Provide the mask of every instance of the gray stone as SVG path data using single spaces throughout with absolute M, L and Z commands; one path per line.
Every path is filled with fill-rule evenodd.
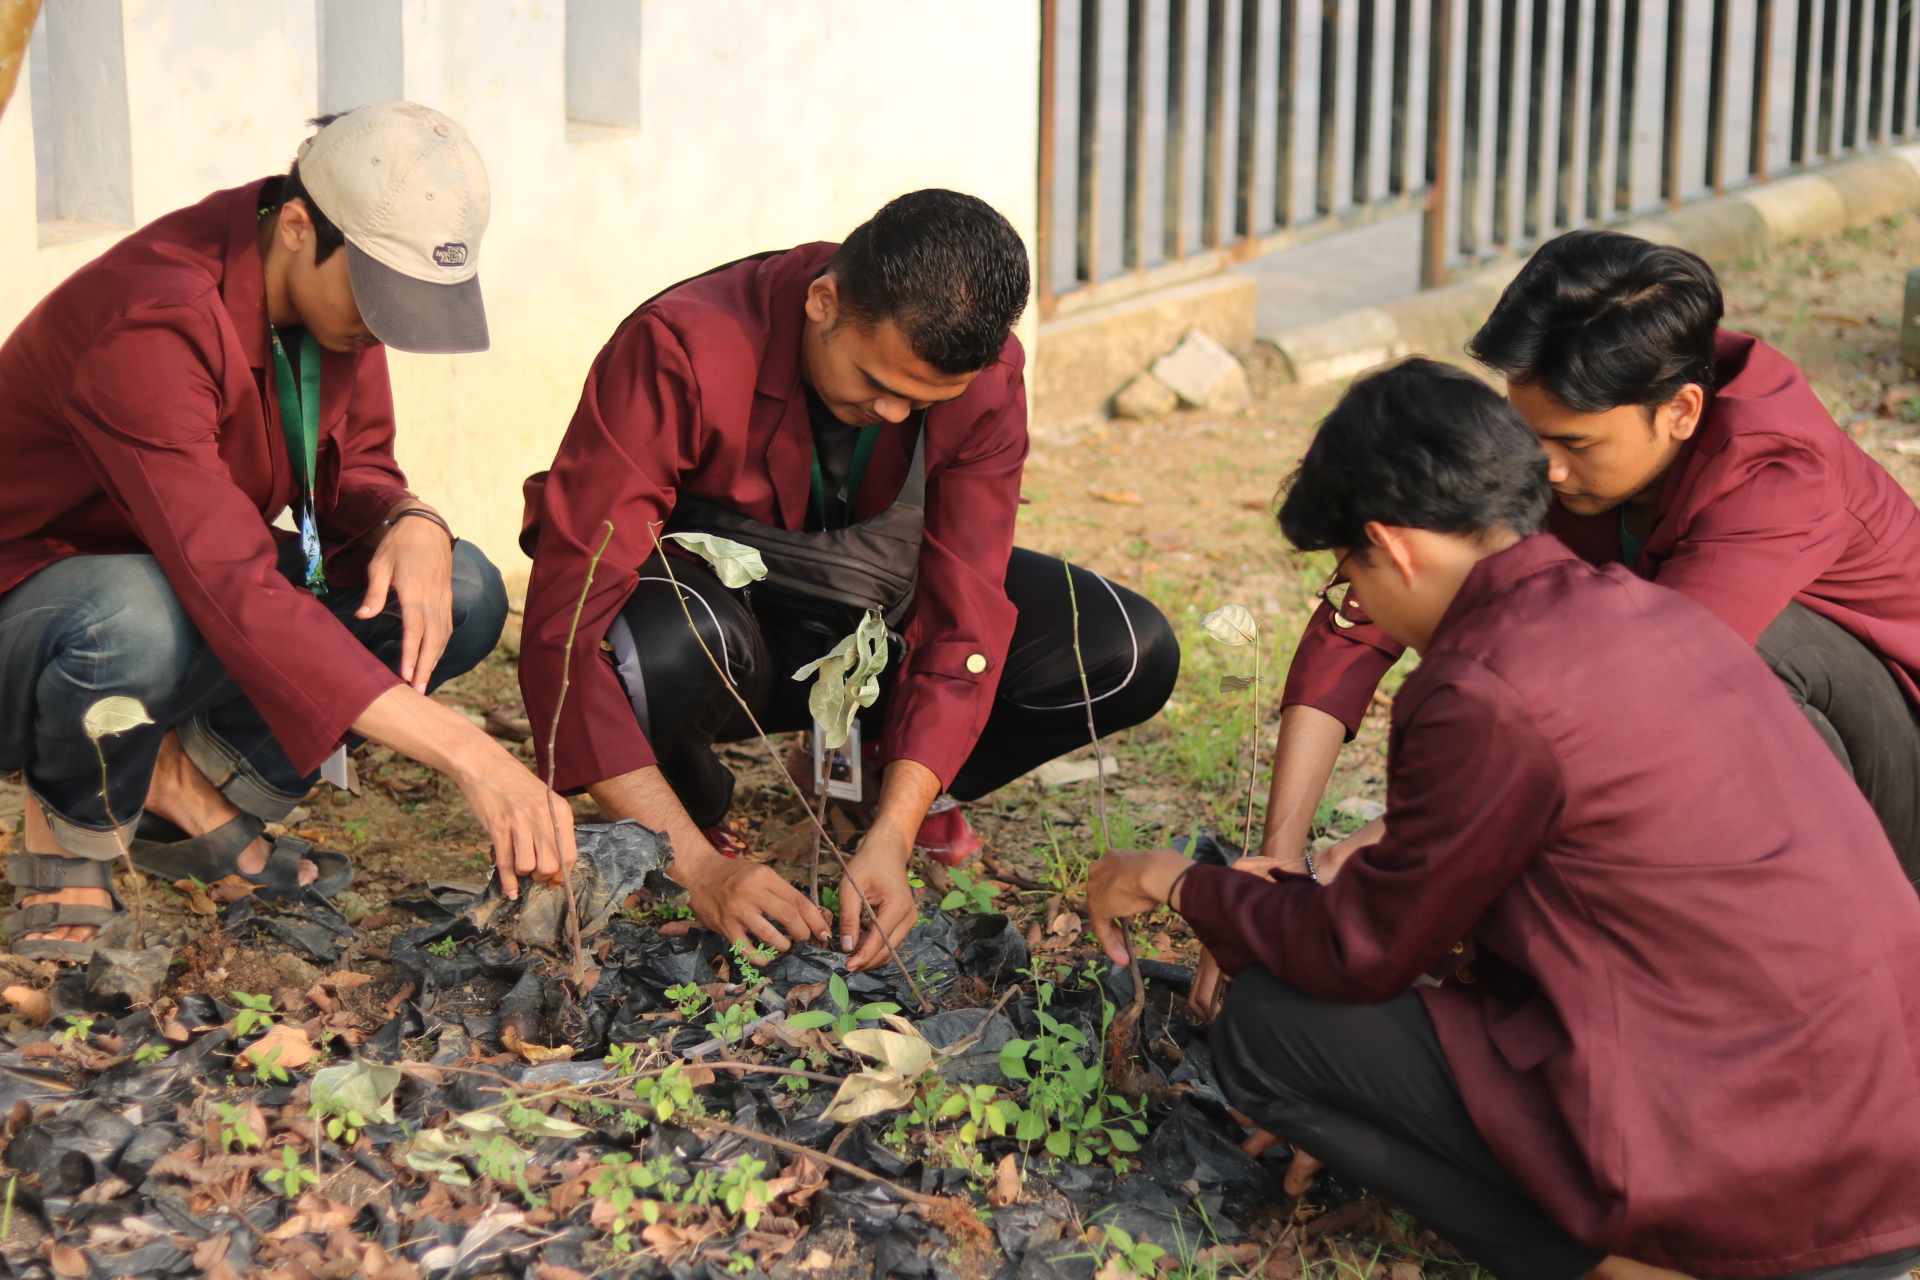
M 1150 374 L 1174 392 L 1184 404 L 1213 411 L 1235 411 L 1246 407 L 1252 398 L 1244 368 L 1229 351 L 1202 330 L 1196 329 L 1189 332 L 1179 346 L 1154 362 Z
M 1157 420 L 1173 412 L 1179 405 L 1179 396 L 1150 373 L 1142 373 L 1130 381 L 1114 398 L 1113 409 L 1115 416 L 1143 421 Z
M 158 997 L 165 982 L 173 953 L 168 946 L 156 946 L 137 951 L 97 947 L 87 970 L 87 988 L 91 996 L 99 998 L 124 997 L 136 1004 L 148 1004 Z
M 320 980 L 322 974 L 318 968 L 292 953 L 276 953 L 269 958 L 276 973 L 285 985 L 297 988 L 303 993 Z

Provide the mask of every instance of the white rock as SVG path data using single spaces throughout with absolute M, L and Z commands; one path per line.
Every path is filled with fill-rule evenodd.
M 1233 411 L 1246 407 L 1252 398 L 1245 371 L 1237 359 L 1214 339 L 1196 328 L 1172 351 L 1156 360 L 1151 367 L 1151 375 L 1175 393 L 1185 405 L 1216 411 Z
M 1179 397 L 1172 389 L 1149 373 L 1142 373 L 1130 381 L 1113 399 L 1114 416 L 1144 421 L 1151 421 L 1164 417 L 1179 407 Z
M 1369 822 L 1384 815 L 1387 806 L 1377 801 L 1360 797 L 1349 797 L 1338 802 L 1334 807 L 1336 811 L 1359 818 L 1364 822 Z
M 1116 777 L 1119 773 L 1118 762 L 1109 756 L 1102 761 L 1087 759 L 1074 761 L 1066 760 L 1054 760 L 1040 766 L 1029 775 L 1045 786 L 1057 787 L 1095 779 L 1103 775 L 1102 763 L 1106 777 Z

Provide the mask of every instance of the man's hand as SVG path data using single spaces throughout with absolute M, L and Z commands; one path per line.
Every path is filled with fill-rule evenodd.
M 917 920 L 918 914 L 907 873 L 915 838 L 929 807 L 942 789 L 938 776 L 916 761 L 900 758 L 886 764 L 873 821 L 855 856 L 850 859 L 840 887 L 841 949 L 850 952 L 849 971 L 861 971 L 889 958 L 889 941 L 896 949 Z M 862 893 L 872 907 L 881 928 L 863 930 Z
M 783 954 L 796 942 L 827 943 L 831 922 L 828 915 L 767 866 L 746 860 L 725 857 L 708 846 L 703 857 L 691 852 L 676 855 L 670 875 L 689 890 L 689 905 L 702 925 L 731 941 L 744 943 L 755 937 Z
M 888 941 L 896 950 L 917 921 L 918 912 L 906 871 L 910 846 L 899 848 L 897 838 L 888 840 L 877 824 L 862 841 L 860 850 L 850 861 L 840 887 L 840 925 L 842 949 L 853 953 L 847 962 L 851 973 L 889 960 Z M 879 931 L 863 928 L 862 893 L 872 907 L 880 926 Z
M 1089 872 L 1088 907 L 1094 931 L 1108 957 L 1120 967 L 1132 963 L 1124 931 L 1116 923 L 1168 902 L 1175 880 L 1193 864 L 1187 857 L 1170 850 L 1153 851 L 1115 851 L 1094 863 Z
M 388 688 L 352 724 L 355 732 L 453 778 L 490 837 L 504 894 L 517 898 L 520 877 L 529 876 L 557 884 L 577 859 L 571 808 L 492 738 L 458 712 L 399 684 Z
M 1357 853 L 1380 842 L 1386 832 L 1384 820 L 1376 817 L 1357 831 L 1341 840 L 1316 857 L 1315 869 L 1318 881 L 1323 885 L 1331 883 L 1349 859 Z
M 395 596 L 403 624 L 399 672 L 401 679 L 423 694 L 452 633 L 452 544 L 446 533 L 434 522 L 417 517 L 393 522 L 382 536 L 368 566 L 366 595 L 355 616 L 362 619 L 374 618 L 384 609 L 390 591 Z M 392 513 L 426 504 L 411 500 L 397 505 Z
M 1188 994 L 1188 1010 L 1204 1024 L 1211 1023 L 1218 993 L 1224 976 L 1216 960 L 1208 949 L 1203 947 Z M 1254 855 L 1241 857 L 1233 866 L 1234 870 L 1272 880 L 1275 870 L 1304 871 L 1304 861 Z

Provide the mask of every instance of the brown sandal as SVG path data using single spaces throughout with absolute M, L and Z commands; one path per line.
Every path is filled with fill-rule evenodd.
M 112 900 L 112 907 L 51 902 L 16 908 L 0 922 L 9 940 L 11 953 L 29 959 L 79 963 L 90 962 L 108 923 L 127 914 L 127 909 L 114 891 L 111 861 L 52 855 L 23 854 L 7 859 L 7 877 L 18 899 L 70 889 L 103 889 Z M 23 940 L 23 935 L 48 931 L 70 926 L 99 926 L 95 939 L 83 942 L 68 939 L 40 938 Z

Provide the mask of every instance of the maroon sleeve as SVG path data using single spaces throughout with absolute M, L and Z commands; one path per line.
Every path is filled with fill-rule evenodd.
M 1290 663 L 1281 701 L 1282 708 L 1297 705 L 1314 706 L 1344 723 L 1349 741 L 1356 733 L 1380 681 L 1403 653 L 1405 648 L 1369 620 L 1351 597 L 1341 615 L 1352 626 L 1337 626 L 1330 606 L 1323 600 L 1309 620 Z
M 1781 436 L 1754 433 L 1736 436 L 1713 462 L 1713 474 L 1702 479 L 1715 495 L 1694 514 L 1668 557 L 1657 566 L 1652 580 L 1699 602 L 1751 645 L 1793 598 L 1832 567 L 1845 551 L 1852 519 L 1832 468 L 1817 453 Z
M 368 532 L 397 502 L 412 496 L 394 454 L 395 422 L 384 347 L 375 347 L 357 354 L 345 424 L 333 439 L 340 458 L 338 489 L 331 508 L 323 517 L 324 533 L 344 543 L 356 540 Z
M 75 440 L 91 459 L 101 483 L 157 560 L 185 609 L 222 663 L 261 713 L 297 770 L 310 773 L 334 749 L 373 700 L 400 682 L 308 592 L 279 574 L 275 541 L 253 500 L 235 483 L 217 449 L 221 408 L 214 370 L 228 357 L 215 318 L 200 306 L 219 304 L 210 294 L 198 304 L 136 309 L 104 331 L 78 366 L 68 397 L 67 415 Z
M 557 790 L 568 792 L 657 763 L 611 665 L 602 655 L 601 640 L 637 584 L 638 568 L 655 547 L 655 530 L 673 510 L 678 479 L 697 458 L 698 388 L 684 350 L 664 322 L 643 314 L 611 340 L 596 360 L 543 491 L 540 530 L 527 597 L 520 669 L 534 740 Z M 566 643 L 591 563 L 610 522 L 614 530 L 581 609 L 569 665 Z M 545 759 L 563 675 L 569 686 L 560 714 L 554 760 Z
M 1371 1003 L 1395 997 L 1463 940 L 1481 914 L 1542 848 L 1558 821 L 1565 794 L 1556 755 L 1508 685 L 1464 657 L 1445 657 L 1443 671 L 1423 669 L 1411 705 L 1406 691 L 1396 705 L 1384 836 L 1378 844 L 1355 854 L 1327 887 L 1293 875 L 1276 882 L 1212 866 L 1195 866 L 1181 887 L 1181 912 L 1229 974 L 1256 963 L 1308 994 L 1331 1000 Z
M 1021 346 L 1011 337 L 994 372 L 1004 380 L 1005 393 L 982 407 L 955 457 L 929 474 L 925 532 L 920 552 L 915 602 L 905 633 L 909 657 L 890 694 L 880 751 L 883 760 L 910 759 L 924 765 L 947 786 L 975 746 L 990 711 L 1017 615 L 1004 590 L 1024 463 L 1028 449 Z M 969 670 L 969 658 L 985 658 L 984 671 Z

